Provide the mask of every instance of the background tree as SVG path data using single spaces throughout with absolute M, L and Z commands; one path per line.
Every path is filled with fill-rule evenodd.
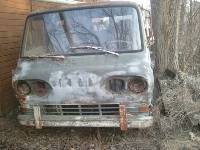
M 180 0 L 172 1 L 174 0 L 167 0 L 163 1 L 157 0 L 151 0 L 152 8 L 153 27 L 154 33 L 156 40 L 155 45 L 156 55 L 157 60 L 156 60 L 159 74 L 160 73 L 164 73 L 165 69 L 169 69 L 175 71 L 179 70 L 178 59 L 178 40 L 180 13 L 180 5 L 182 1 Z
M 200 2 L 191 0 L 190 1 L 186 0 L 151 0 L 152 13 L 153 27 L 154 33 L 156 40 L 154 47 L 154 49 L 156 52 L 156 58 L 157 70 L 160 75 L 167 69 L 176 72 L 183 71 L 181 72 L 189 73 L 194 75 L 198 75 L 200 71 L 200 29 Z

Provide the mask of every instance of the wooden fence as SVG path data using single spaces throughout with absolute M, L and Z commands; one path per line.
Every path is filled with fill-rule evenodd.
M 20 48 L 20 44 L 22 33 L 24 27 L 25 19 L 28 13 L 30 12 L 31 8 L 31 4 L 29 0 L 0 0 L 0 115 L 1 115 L 8 112 L 13 109 L 16 104 L 16 100 L 11 86 L 12 68 L 13 70 L 15 68 L 18 57 L 18 53 Z

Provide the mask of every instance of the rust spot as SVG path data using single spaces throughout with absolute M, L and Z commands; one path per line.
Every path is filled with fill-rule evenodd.
M 21 101 L 25 101 L 26 99 L 26 97 L 19 94 L 17 89 L 16 82 L 13 82 L 13 87 L 15 91 L 16 95 L 15 95 L 18 100 Z
M 16 98 L 20 101 L 25 101 L 26 99 L 26 97 L 16 94 Z
M 20 112 L 24 113 L 27 112 L 28 109 L 26 108 L 20 107 Z
M 143 113 L 148 112 L 150 111 L 150 109 L 148 105 L 141 105 L 138 109 L 139 112 L 145 112 Z
M 153 105 L 149 105 L 149 112 L 153 112 Z
M 16 95 L 16 97 L 18 100 L 20 104 L 20 110 L 19 108 L 20 112 L 27 112 L 28 109 L 26 107 L 26 102 L 25 104 L 26 98 L 27 97 L 23 97 L 19 95 Z
M 26 97 L 19 94 L 17 88 L 16 83 L 18 82 L 14 80 L 12 82 L 12 86 L 15 91 L 16 95 L 15 95 L 18 100 L 21 101 L 25 101 L 26 99 Z
M 127 117 L 127 113 L 125 105 L 119 105 L 119 109 L 120 119 L 120 129 L 123 131 L 127 131 L 128 129 Z

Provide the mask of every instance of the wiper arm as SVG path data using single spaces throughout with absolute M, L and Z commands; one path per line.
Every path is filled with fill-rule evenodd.
M 40 58 L 63 58 L 64 60 L 65 56 L 64 55 L 56 54 L 46 54 L 48 55 L 37 56 Z
M 64 59 L 66 57 L 64 55 L 54 54 L 46 54 L 48 55 L 35 56 L 27 56 L 25 57 L 32 58 L 60 58 Z
M 102 47 L 88 46 L 81 46 L 77 47 L 70 47 L 70 49 L 90 49 L 99 51 L 104 52 L 118 56 L 119 56 L 119 53 L 114 52 L 107 50 L 103 49 Z

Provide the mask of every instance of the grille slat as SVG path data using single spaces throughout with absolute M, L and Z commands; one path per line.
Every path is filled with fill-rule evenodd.
M 119 104 L 100 104 L 98 105 L 41 105 L 41 113 L 47 115 L 118 115 L 119 113 Z M 33 111 L 31 106 L 30 110 Z
M 76 110 L 83 109 L 81 110 L 87 109 L 85 110 L 92 109 L 90 110 L 96 109 L 100 109 L 97 107 L 93 108 L 59 108 L 57 109 L 67 110 L 71 110 L 78 109 Z M 115 109 L 119 109 L 115 107 L 112 107 L 108 108 L 102 107 L 100 108 L 105 110 L 108 109 L 106 110 Z M 53 109 L 51 108 L 44 108 L 47 109 Z M 56 109 L 56 108 L 55 107 L 55 109 Z

